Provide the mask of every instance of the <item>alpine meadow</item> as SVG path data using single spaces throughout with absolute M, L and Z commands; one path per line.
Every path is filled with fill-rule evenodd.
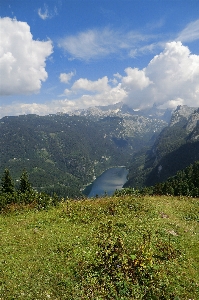
M 0 300 L 199 300 L 199 31 L 199 0 L 44 0 L 1 0 L 0 5 Z

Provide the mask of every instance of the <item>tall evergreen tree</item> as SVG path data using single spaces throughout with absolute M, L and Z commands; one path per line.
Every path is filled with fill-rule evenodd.
M 1 191 L 4 193 L 14 193 L 15 189 L 14 188 L 14 184 L 10 174 L 10 172 L 7 168 L 6 170 L 5 168 L 3 176 L 1 180 Z
M 31 183 L 30 185 L 28 174 L 26 170 L 24 170 L 20 178 L 20 181 L 19 190 L 21 193 L 30 192 L 32 190 Z

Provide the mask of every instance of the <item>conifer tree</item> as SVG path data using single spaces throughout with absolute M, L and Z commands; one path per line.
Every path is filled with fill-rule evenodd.
M 26 170 L 24 170 L 20 178 L 19 192 L 23 193 L 28 192 L 30 192 L 32 190 L 31 183 L 30 185 L 28 174 Z
M 5 168 L 3 176 L 1 180 L 1 191 L 4 193 L 14 193 L 15 189 L 14 188 L 14 184 L 10 174 L 10 172 L 7 168 L 6 170 Z

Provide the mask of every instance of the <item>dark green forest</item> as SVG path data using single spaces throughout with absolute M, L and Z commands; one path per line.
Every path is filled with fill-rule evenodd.
M 199 117 L 199 110 L 180 106 L 173 112 L 169 125 L 161 119 L 154 119 L 150 116 L 138 115 L 109 115 L 105 116 L 56 114 L 47 116 L 29 115 L 24 115 L 13 117 L 5 117 L 0 120 L 0 173 L 9 168 L 14 184 L 17 188 L 23 170 L 27 170 L 34 191 L 51 195 L 56 194 L 60 197 L 69 198 L 81 198 L 83 190 L 97 177 L 109 168 L 117 166 L 125 166 L 129 170 L 128 179 L 124 187 L 139 189 L 152 186 L 164 182 L 179 171 L 199 160 L 199 143 L 198 139 L 199 127 L 198 121 Z
M 8 205 L 16 204 L 23 205 L 31 205 L 39 209 L 44 209 L 51 205 L 56 206 L 61 200 L 67 200 L 59 197 L 55 193 L 52 195 L 43 192 L 39 192 L 32 188 L 27 171 L 25 169 L 22 173 L 19 181 L 16 187 L 14 184 L 9 169 L 5 169 L 3 175 L 1 179 L 0 198 L 0 210 L 4 210 Z M 114 196 L 129 195 L 127 194 L 142 195 L 161 195 L 178 196 L 199 197 L 199 161 L 194 162 L 196 163 L 190 165 L 183 170 L 178 171 L 176 175 L 169 178 L 165 182 L 157 183 L 153 186 L 146 187 L 139 189 L 129 188 L 125 188 L 121 190 L 115 192 Z M 84 197 L 82 194 L 78 199 L 83 199 Z
M 137 116 L 133 116 L 126 119 L 119 117 L 104 117 L 96 119 L 83 116 L 70 116 L 66 114 L 42 116 L 34 115 L 25 115 L 13 117 L 5 117 L 0 120 L 0 170 L 1 174 L 8 167 L 13 177 L 14 182 L 17 183 L 23 170 L 26 169 L 33 187 L 38 191 L 47 193 L 52 195 L 55 193 L 61 196 L 73 198 L 81 196 L 81 190 L 88 184 L 93 181 L 93 178 L 99 176 L 102 172 L 111 167 L 121 165 L 129 166 L 133 153 L 138 151 L 145 145 L 152 145 L 154 135 L 157 135 L 165 124 L 164 122 L 155 120 L 143 119 L 146 123 L 139 123 L 140 132 L 135 131 L 133 127 L 141 119 Z
M 57 206 L 61 199 L 55 194 L 51 196 L 43 192 L 39 192 L 32 188 L 27 171 L 23 170 L 18 183 L 16 187 L 11 176 L 9 169 L 5 169 L 1 179 L 0 194 L 0 212 L 6 211 L 9 206 L 11 207 L 14 205 L 16 209 L 22 207 L 28 206 L 31 208 L 35 208 L 40 210 L 42 209 L 46 209 L 50 206 Z
M 144 189 L 147 191 L 154 194 L 159 195 L 169 195 L 176 196 L 180 195 L 194 197 L 199 197 L 199 161 L 194 162 L 196 163 L 190 165 L 183 170 L 178 171 L 176 175 L 170 178 L 164 182 L 155 184 L 155 186 L 148 188 Z
M 161 195 L 176 196 L 199 197 L 199 161 L 197 161 L 192 164 L 191 164 L 183 170 L 177 171 L 176 175 L 168 178 L 165 182 L 157 183 L 153 186 L 150 186 L 139 189 L 131 188 L 125 188 L 119 191 L 116 191 L 115 194 L 116 196 L 132 194 L 139 195 Z
M 190 116 L 185 117 L 180 115 L 180 114 L 177 108 L 172 117 L 170 124 L 161 131 L 151 147 L 147 147 L 143 148 L 132 156 L 132 158 L 129 169 L 128 181 L 125 185 L 125 187 L 132 187 L 140 189 L 145 186 L 151 186 L 165 181 L 170 177 L 175 175 L 177 171 L 182 170 L 199 159 L 199 147 L 198 134 L 199 130 L 198 115 L 198 109 L 193 112 Z M 177 115 L 178 120 L 174 122 Z

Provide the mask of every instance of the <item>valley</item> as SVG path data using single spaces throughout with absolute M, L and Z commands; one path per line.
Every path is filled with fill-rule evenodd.
M 0 262 L 2 266 L 0 296 L 3 300 L 18 298 L 42 300 L 46 298 L 57 299 L 142 299 L 196 299 L 199 291 L 198 280 L 199 268 L 198 245 L 199 241 L 198 220 L 199 175 L 198 140 L 198 110 L 190 109 L 190 115 L 184 107 L 178 107 L 172 114 L 171 119 L 168 123 L 161 119 L 142 118 L 143 122 L 138 122 L 139 116 L 100 116 L 54 115 L 43 117 L 32 115 L 5 118 L 1 119 L 1 168 L 8 167 L 4 172 L 0 196 L 0 221 L 2 250 L 0 256 Z M 132 130 L 126 128 L 126 118 L 131 120 Z M 85 195 L 81 192 L 86 188 Z
M 179 106 L 173 111 L 158 109 L 155 105 L 149 109 L 135 111 L 123 103 L 119 103 L 114 105 L 98 107 L 85 110 L 74 111 L 68 114 L 57 114 L 44 116 L 32 115 L 22 115 L 14 117 L 5 117 L 0 120 L 0 169 L 1 175 L 5 168 L 9 169 L 17 187 L 20 175 L 24 169 L 28 172 L 30 180 L 35 190 L 45 192 L 51 195 L 55 193 L 61 197 L 77 198 L 83 196 L 82 191 L 99 176 L 105 171 L 113 167 L 124 166 L 129 170 L 127 179 L 124 183 L 124 187 L 140 188 L 153 185 L 175 175 L 177 171 L 183 169 L 195 161 L 199 159 L 199 128 L 198 124 L 199 112 L 197 108 L 190 108 L 186 106 Z
M 119 104 L 114 107 L 104 107 L 95 111 L 89 112 L 75 112 L 72 114 L 59 114 L 43 116 L 33 115 L 24 115 L 13 117 L 5 117 L 0 120 L 0 172 L 2 173 L 5 168 L 9 169 L 14 180 L 17 185 L 21 173 L 25 168 L 29 175 L 31 183 L 36 190 L 46 192 L 51 194 L 56 193 L 61 196 L 68 197 L 77 197 L 81 196 L 81 190 L 104 171 L 109 168 L 122 165 L 128 167 L 132 159 L 133 154 L 143 148 L 152 146 L 155 138 L 167 124 L 164 120 L 164 111 L 160 111 L 157 119 L 154 119 L 150 111 L 150 116 L 145 113 L 138 115 L 136 112 L 128 111 L 126 105 Z M 156 108 L 153 115 L 157 115 Z

